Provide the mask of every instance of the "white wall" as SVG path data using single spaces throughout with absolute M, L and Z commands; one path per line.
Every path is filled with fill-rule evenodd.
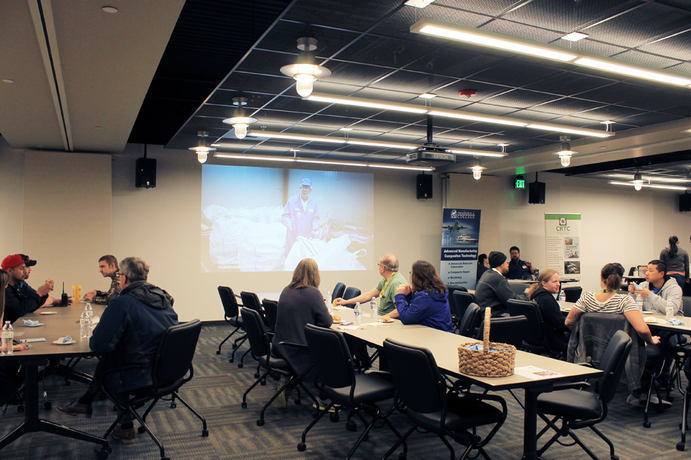
M 22 151 L 11 149 L 4 139 L 0 136 L 0 209 L 2 213 L 0 220 L 0 253 L 3 258 L 8 254 L 20 252 L 26 253 L 18 250 L 23 248 L 23 210 L 24 206 L 23 199 L 24 182 L 23 178 L 24 166 L 24 155 Z
M 582 213 L 581 233 L 582 285 L 587 289 L 599 289 L 599 269 L 608 262 L 619 262 L 626 267 L 645 263 L 658 256 L 670 235 L 675 234 L 679 237 L 681 247 L 690 250 L 689 235 L 691 231 L 691 213 L 679 213 L 677 205 L 676 192 L 650 191 L 635 192 L 632 188 L 610 185 L 598 180 L 577 178 L 546 173 L 540 175 L 540 180 L 546 183 L 546 201 L 544 205 L 527 203 L 527 190 L 513 190 L 510 178 L 485 176 L 478 182 L 466 175 L 452 175 L 449 190 L 448 207 L 482 208 L 480 240 L 480 253 L 498 249 L 508 254 L 510 245 L 520 246 L 522 259 L 531 261 L 539 268 L 545 268 L 544 213 Z

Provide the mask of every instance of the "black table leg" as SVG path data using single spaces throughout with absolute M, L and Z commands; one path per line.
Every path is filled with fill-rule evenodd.
M 6 446 L 26 433 L 43 431 L 80 440 L 96 443 L 103 446 L 104 450 L 110 451 L 109 443 L 106 439 L 83 432 L 69 427 L 45 420 L 39 419 L 38 406 L 39 395 L 38 384 L 38 366 L 43 361 L 27 360 L 23 363 L 25 374 L 24 403 L 25 407 L 25 418 L 23 423 L 10 433 L 0 440 L 0 449 Z
M 525 405 L 524 414 L 524 446 L 523 459 L 528 460 L 533 460 L 537 459 L 537 441 L 536 437 L 537 427 L 537 398 L 540 393 L 553 390 L 550 385 L 525 388 L 524 405 Z

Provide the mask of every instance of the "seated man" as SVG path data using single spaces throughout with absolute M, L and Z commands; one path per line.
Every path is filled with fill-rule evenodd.
M 151 374 L 152 361 L 162 335 L 169 327 L 178 324 L 177 315 L 173 309 L 173 298 L 164 290 L 146 282 L 149 270 L 148 264 L 142 259 L 135 257 L 129 257 L 121 260 L 119 279 L 122 290 L 119 295 L 111 299 L 92 335 L 89 343 L 92 351 L 103 354 L 96 368 L 93 381 L 86 394 L 76 401 L 60 410 L 71 415 L 91 416 L 91 404 L 101 383 L 108 389 L 110 393 L 124 400 L 129 392 L 152 385 Z M 130 418 L 114 428 L 113 436 L 125 443 L 134 442 L 136 434 Z M 131 367 L 126 370 L 111 374 L 106 379 L 103 374 L 111 368 Z
M 509 279 L 531 279 L 533 270 L 531 262 L 520 260 L 520 249 L 516 246 L 512 246 L 510 249 L 510 260 L 506 277 Z
M 666 309 L 670 307 L 674 315 L 679 315 L 683 316 L 682 295 L 682 291 L 675 279 L 666 275 L 666 265 L 661 261 L 656 259 L 649 262 L 647 266 L 646 276 L 646 280 L 636 287 L 634 283 L 629 284 L 629 292 L 633 295 L 640 295 L 643 299 L 643 311 L 651 311 L 666 314 Z
M 353 305 L 360 301 L 361 304 L 370 300 L 374 297 L 379 296 L 378 315 L 385 315 L 395 310 L 395 292 L 399 285 L 406 283 L 405 277 L 398 272 L 399 264 L 398 260 L 394 254 L 387 254 L 382 257 L 378 263 L 379 274 L 383 277 L 375 288 L 351 299 L 346 300 L 341 298 L 334 299 L 335 305 Z
M 49 294 L 45 299 L 45 300 L 41 307 L 60 306 L 66 306 L 72 303 L 71 297 L 69 296 L 66 304 L 63 303 L 61 298 L 57 298 L 53 297 Z M 25 281 L 31 276 L 32 267 L 36 265 L 37 261 L 24 254 L 19 254 L 24 260 L 27 269 Z M 54 286 L 53 280 L 48 280 L 47 283 L 50 281 L 51 285 Z
M 103 277 L 107 277 L 111 279 L 111 283 L 109 289 L 105 291 L 96 290 L 88 292 L 83 296 L 85 300 L 98 304 L 108 304 L 109 300 L 120 293 L 120 286 L 118 280 L 118 265 L 117 258 L 112 255 L 105 255 L 98 259 L 99 270 Z
M 491 269 L 484 272 L 477 283 L 475 293 L 475 301 L 481 308 L 491 307 L 493 316 L 506 313 L 506 301 L 510 299 L 523 299 L 524 297 L 513 292 L 504 276 L 507 273 L 509 265 L 506 255 L 499 251 L 492 251 L 488 256 Z
M 36 290 L 32 288 L 26 283 L 30 270 L 21 254 L 13 254 L 4 258 L 2 262 L 2 269 L 7 271 L 9 275 L 9 280 L 8 285 L 5 291 L 5 305 L 4 320 L 14 322 L 23 315 L 30 313 L 36 310 L 44 304 L 48 298 L 48 294 L 54 287 L 54 281 L 48 280 Z

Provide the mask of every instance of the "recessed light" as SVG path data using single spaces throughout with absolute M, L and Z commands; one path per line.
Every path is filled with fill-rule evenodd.
M 7 84 L 11 84 L 15 83 L 15 80 L 11 79 L 4 79 L 0 80 L 3 83 Z
M 108 5 L 106 5 L 102 7 L 102 11 L 108 14 L 115 14 L 119 12 L 119 10 L 117 7 Z
M 583 33 L 577 32 L 573 32 L 561 37 L 561 39 L 569 41 L 574 42 L 584 39 L 588 37 L 588 35 Z
M 432 99 L 436 97 L 437 97 L 437 95 L 433 93 L 423 93 L 418 96 L 418 97 L 424 99 Z

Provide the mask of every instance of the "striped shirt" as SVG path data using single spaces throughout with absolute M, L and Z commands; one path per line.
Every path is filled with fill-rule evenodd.
M 621 294 L 617 293 L 602 303 L 597 300 L 592 292 L 587 292 L 583 294 L 573 307 L 583 312 L 596 312 L 621 314 L 629 311 L 640 310 L 632 297 L 626 294 Z

